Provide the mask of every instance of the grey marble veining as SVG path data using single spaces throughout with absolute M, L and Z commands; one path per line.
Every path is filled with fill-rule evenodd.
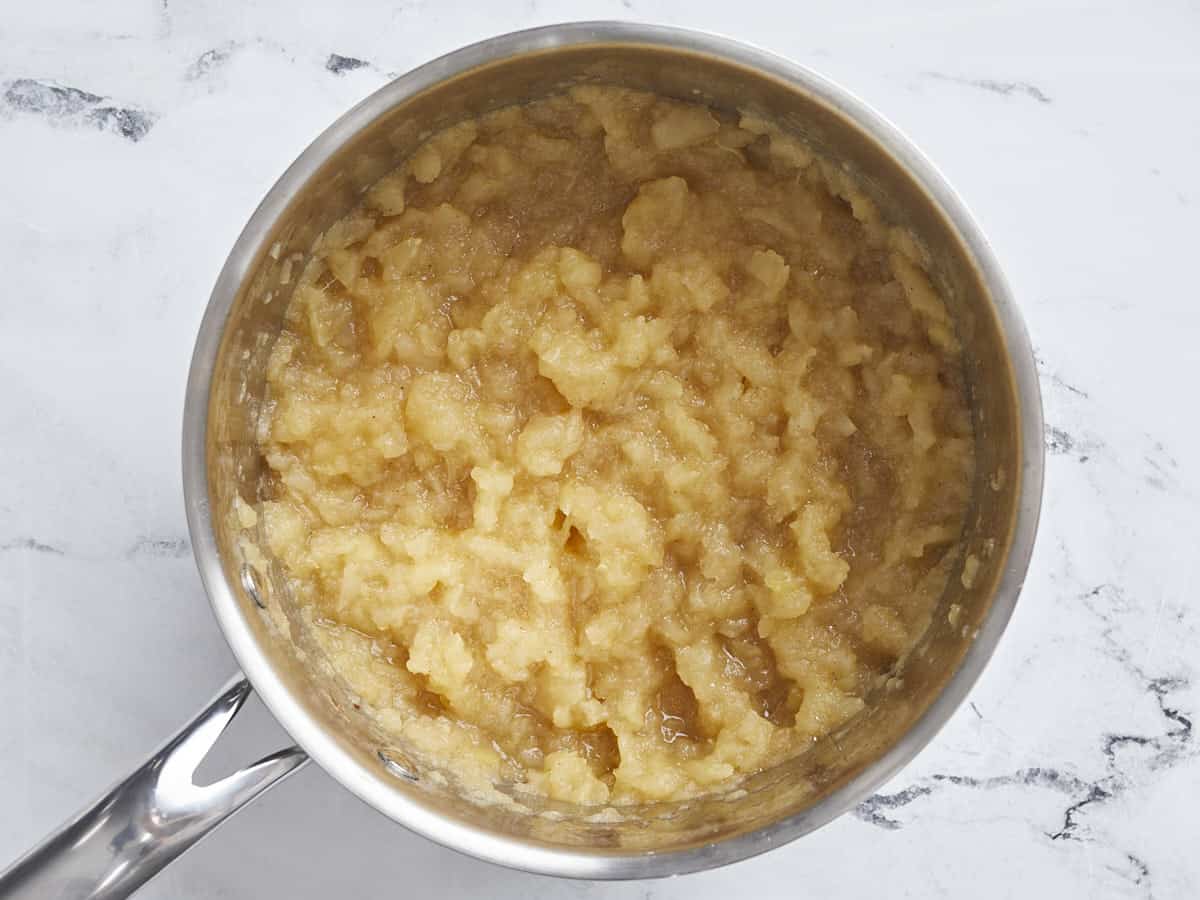
M 1062 897 L 1186 898 L 1200 895 L 1200 600 L 1200 474 L 1200 428 L 1192 411 L 1200 328 L 1194 257 L 1200 228 L 1199 8 L 1189 5 L 1010 3 L 974 7 L 944 0 L 878 4 L 626 0 L 509 4 L 367 0 L 353 5 L 203 0 L 60 1 L 0 8 L 0 246 L 5 247 L 0 318 L 0 705 L 0 858 L 12 857 L 136 761 L 212 693 L 233 669 L 191 562 L 178 480 L 180 412 L 191 343 L 213 280 L 240 228 L 269 185 L 323 127 L 387 79 L 447 50 L 501 31 L 567 19 L 628 17 L 720 31 L 807 63 L 865 98 L 912 136 L 958 188 L 994 243 L 1032 331 L 1046 407 L 1047 492 L 1038 547 L 1021 602 L 995 658 L 965 705 L 920 758 L 854 812 L 802 841 L 725 870 L 665 882 L 619 885 L 556 882 L 495 868 L 446 852 L 389 824 L 313 768 L 249 809 L 147 887 L 146 898 L 413 896 L 713 898 L 752 887 L 763 896 Z M 257 706 L 237 723 L 213 766 L 229 766 L 286 738 Z

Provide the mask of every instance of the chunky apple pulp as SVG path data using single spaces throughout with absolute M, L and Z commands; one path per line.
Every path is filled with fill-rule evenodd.
M 320 238 L 296 286 L 269 368 L 270 404 L 259 431 L 272 482 L 257 511 L 268 543 L 333 669 L 394 741 L 469 786 L 503 786 L 585 805 L 673 800 L 713 791 L 798 753 L 851 718 L 926 629 L 957 557 L 973 469 L 973 439 L 956 333 L 921 249 L 908 233 L 888 225 L 846 172 L 763 120 L 621 89 L 590 86 L 458 124 L 433 136 Z

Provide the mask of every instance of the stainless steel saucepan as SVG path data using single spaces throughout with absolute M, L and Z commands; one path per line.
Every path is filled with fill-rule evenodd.
M 1011 296 L 983 235 L 941 175 L 895 128 L 868 107 L 816 74 L 770 54 L 708 34 L 624 23 L 581 23 L 540 28 L 486 40 L 433 61 L 383 87 L 328 128 L 279 179 L 247 224 L 219 276 L 199 332 L 187 387 L 183 439 L 183 476 L 188 520 L 196 561 L 217 619 L 244 673 L 135 772 L 0 876 L 0 896 L 8 898 L 114 898 L 128 895 L 225 818 L 311 758 L 341 784 L 401 826 L 478 858 L 537 873 L 599 879 L 654 877 L 711 868 L 763 852 L 815 829 L 864 800 L 933 738 L 980 674 L 1012 613 L 1030 558 L 1040 503 L 1043 465 L 1040 398 L 1030 344 Z M 615 84 L 759 114 L 797 133 L 859 177 L 889 219 L 912 229 L 932 252 L 934 277 L 945 294 L 963 344 L 976 434 L 977 477 L 965 544 L 982 565 L 968 587 L 956 572 L 926 637 L 867 711 L 801 757 L 755 776 L 731 791 L 688 803 L 648 805 L 627 811 L 621 821 L 600 821 L 586 810 L 530 799 L 524 812 L 475 805 L 374 731 L 336 679 L 322 673 L 319 655 L 290 613 L 283 582 L 247 565 L 248 542 L 233 509 L 237 497 L 254 502 L 263 473 L 254 434 L 263 395 L 265 364 L 293 283 L 316 236 L 351 207 L 365 188 L 402 159 L 429 133 L 464 117 L 538 97 L 582 81 Z M 209 786 L 192 784 L 196 767 L 252 688 L 297 743 Z

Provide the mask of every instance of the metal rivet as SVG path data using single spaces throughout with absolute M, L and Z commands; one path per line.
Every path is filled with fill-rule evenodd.
M 241 571 L 241 580 L 244 590 L 260 609 L 266 609 L 265 596 L 265 590 L 258 572 L 248 564 L 243 564 Z
M 416 782 L 418 778 L 417 774 L 408 766 L 398 761 L 383 750 L 378 750 L 377 755 L 387 771 L 393 775 L 404 779 L 411 782 Z

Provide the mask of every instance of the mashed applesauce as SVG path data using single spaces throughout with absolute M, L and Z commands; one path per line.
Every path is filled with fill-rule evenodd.
M 846 173 L 763 121 L 614 88 L 579 87 L 564 95 L 493 113 L 439 132 L 320 238 L 295 290 L 269 369 L 270 406 L 260 432 L 273 483 L 259 510 L 267 541 L 333 667 L 387 734 L 467 784 L 495 784 L 584 804 L 672 800 L 710 791 L 798 753 L 848 720 L 925 630 L 957 554 L 972 469 L 972 436 L 954 327 L 909 234 L 888 226 Z

